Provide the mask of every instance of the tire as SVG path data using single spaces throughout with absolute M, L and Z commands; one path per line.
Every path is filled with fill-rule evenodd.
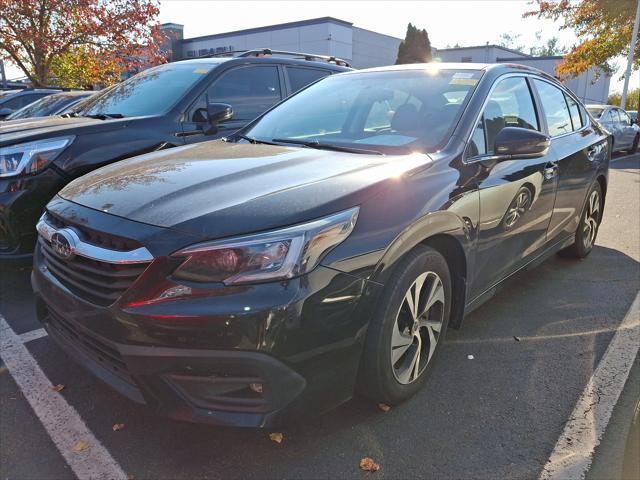
M 446 261 L 440 253 L 430 247 L 419 246 L 407 254 L 399 263 L 386 284 L 370 321 L 360 366 L 359 392 L 377 402 L 395 405 L 413 396 L 423 384 L 444 339 L 450 316 L 452 292 L 450 272 Z M 420 285 L 417 310 L 424 310 L 425 316 L 412 314 L 410 304 L 415 296 L 416 288 Z M 415 361 L 416 353 L 419 353 L 416 368 Z M 427 302 L 433 300 L 429 308 Z
M 575 234 L 575 242 L 558 253 L 563 257 L 581 259 L 586 257 L 591 251 L 595 242 L 600 223 L 602 219 L 603 201 L 601 185 L 596 181 L 589 191 L 585 205 L 582 212 L 581 219 Z

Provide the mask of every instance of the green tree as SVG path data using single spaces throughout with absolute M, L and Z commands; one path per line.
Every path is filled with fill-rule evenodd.
M 627 107 L 630 109 L 640 103 L 640 88 L 638 88 L 629 90 L 627 98 Z M 612 105 L 619 106 L 621 101 L 621 92 L 614 92 L 608 96 L 608 104 Z
M 397 64 L 424 63 L 432 60 L 431 44 L 426 29 L 421 30 L 409 23 L 407 29 L 405 39 L 399 44 L 397 59 L 395 63 Z

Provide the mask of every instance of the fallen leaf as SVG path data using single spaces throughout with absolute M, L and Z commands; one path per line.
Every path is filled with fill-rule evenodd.
M 269 434 L 269 437 L 273 442 L 280 443 L 283 441 L 283 434 L 278 432 L 274 432 Z
M 112 429 L 114 432 L 119 431 L 124 429 L 125 425 L 126 424 L 119 423 L 117 423 L 112 426 Z
M 384 412 L 387 412 L 392 408 L 388 405 L 383 403 L 379 403 L 378 406 L 378 408 Z
M 520 337 L 516 336 L 512 337 L 514 338 L 514 340 L 519 342 L 520 341 Z
M 365 457 L 361 459 L 360 464 L 360 469 L 364 471 L 374 472 L 379 470 L 380 469 L 380 465 L 376 463 L 372 459 L 368 457 Z
M 89 448 L 89 444 L 85 442 L 81 441 L 79 441 L 74 445 L 73 450 L 75 452 L 81 452 Z
M 66 386 L 62 384 L 58 384 L 50 388 L 55 391 L 58 392 L 62 391 L 65 387 Z

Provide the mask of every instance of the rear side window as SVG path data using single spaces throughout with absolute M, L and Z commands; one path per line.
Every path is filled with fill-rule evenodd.
M 249 121 L 253 119 L 281 100 L 281 89 L 277 66 L 251 66 L 238 68 L 223 73 L 208 91 L 209 102 L 224 103 L 231 105 L 233 109 L 233 119 Z
M 512 77 L 500 81 L 489 97 L 482 116 L 472 135 L 469 156 L 474 156 L 494 153 L 495 140 L 499 132 L 506 127 L 517 127 L 535 130 L 540 130 L 530 90 L 525 79 L 521 77 Z
M 566 100 L 569 107 L 570 114 L 573 127 L 573 130 L 579 130 L 583 124 L 579 108 L 576 102 L 569 95 L 565 95 Z
M 292 92 L 296 92 L 304 87 L 317 80 L 325 77 L 329 75 L 329 72 L 325 70 L 305 68 L 295 67 L 290 67 L 286 67 Z
M 558 136 L 564 134 L 569 133 L 573 130 L 571 118 L 564 94 L 560 89 L 546 82 L 535 79 L 533 81 L 539 94 L 547 123 L 550 137 Z

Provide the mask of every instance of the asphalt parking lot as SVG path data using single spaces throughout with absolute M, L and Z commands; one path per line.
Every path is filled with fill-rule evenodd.
M 118 395 L 75 364 L 47 336 L 37 338 L 40 327 L 33 310 L 28 267 L 3 267 L 0 283 L 0 311 L 13 335 L 21 335 L 28 353 L 51 384 L 38 383 L 36 374 L 12 371 L 7 357 L 0 373 L 0 479 L 71 479 L 89 463 L 109 457 L 117 469 L 136 479 L 251 478 L 485 478 L 531 479 L 539 477 L 564 431 L 575 419 L 575 409 L 622 321 L 638 332 L 633 305 L 640 289 L 640 155 L 618 158 L 612 163 L 605 211 L 596 246 L 588 259 L 578 262 L 555 257 L 512 280 L 496 297 L 467 317 L 462 330 L 449 332 L 445 346 L 424 389 L 415 398 L 386 412 L 358 398 L 327 414 L 283 429 L 283 443 L 271 442 L 268 431 L 218 428 L 177 422 L 148 415 L 143 408 Z M 616 406 L 608 424 L 598 426 L 604 433 L 587 478 L 621 478 L 623 451 L 633 411 L 640 397 L 640 365 L 636 357 L 620 398 L 612 394 Z M 86 437 L 65 439 L 65 425 L 37 417 L 45 412 L 56 415 L 58 407 L 78 412 Z M 358 464 L 362 457 L 371 457 L 382 467 L 375 473 L 361 472 Z M 40 406 L 36 413 L 27 400 L 28 396 Z M 58 394 L 50 386 L 65 385 Z M 607 398 L 606 386 L 597 398 Z M 124 424 L 115 432 L 113 424 Z

